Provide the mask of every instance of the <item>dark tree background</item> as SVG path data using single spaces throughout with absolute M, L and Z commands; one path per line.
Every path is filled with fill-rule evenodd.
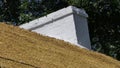
M 12 24 L 14 24 L 14 22 L 19 22 L 17 21 L 19 21 L 18 16 L 19 18 L 19 9 L 20 1 L 18 0 L 1 0 L 2 4 L 1 2 L 0 9 L 0 21 L 2 21 L 13 22 Z
M 89 16 L 88 20 L 89 26 L 90 35 L 92 48 L 94 50 L 105 54 L 113 57 L 119 60 L 120 60 L 120 22 L 120 0 L 0 0 L 0 21 L 3 22 L 8 22 L 8 24 L 19 25 L 23 23 L 28 22 L 32 20 L 48 14 L 49 13 L 53 12 L 59 9 L 66 7 L 66 6 L 71 5 L 75 6 L 79 8 L 83 8 L 85 9 Z

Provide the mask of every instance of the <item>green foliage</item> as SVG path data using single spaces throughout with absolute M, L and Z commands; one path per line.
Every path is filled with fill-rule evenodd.
M 20 13 L 19 19 L 21 23 L 24 22 L 28 22 L 33 19 L 35 18 L 31 16 L 33 15 L 32 14 L 28 14 Z
M 17 22 L 18 21 L 19 11 L 18 6 L 19 8 L 20 2 L 19 0 L 12 0 L 14 1 L 8 0 L 1 0 L 2 3 L 0 7 L 0 21 L 4 21 L 8 22 L 6 21 Z
M 30 4 L 31 5 L 30 1 L 29 3 L 28 0 L 23 0 L 25 1 L 22 1 L 20 6 L 19 7 L 20 11 L 19 15 L 18 19 L 19 17 L 19 24 L 26 23 L 24 22 L 28 22 L 33 19 L 34 19 L 33 13 L 31 13 L 30 6 L 31 8 Z
M 23 23 L 28 22 L 36 18 L 38 18 L 42 16 L 47 15 L 47 14 L 57 10 L 61 8 L 66 7 L 68 5 L 66 1 L 62 0 L 44 0 L 40 1 L 32 0 L 31 1 L 30 3 L 29 0 L 21 0 L 23 1 L 19 0 L 11 0 L 13 1 L 9 0 L 1 0 L 2 2 L 2 4 L 0 6 L 0 21 L 7 22 L 8 22 L 15 25 L 19 25 Z

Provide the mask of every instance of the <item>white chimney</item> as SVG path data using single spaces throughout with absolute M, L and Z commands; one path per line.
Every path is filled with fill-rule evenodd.
M 52 37 L 66 41 L 76 45 L 84 48 L 91 49 L 89 34 L 88 27 L 87 19 L 88 15 L 86 13 L 83 9 L 79 9 L 75 7 L 71 6 L 70 6 L 66 8 L 64 8 L 62 9 L 47 15 L 47 16 L 42 17 L 32 21 L 28 23 L 26 23 L 22 25 L 20 25 L 20 27 L 25 29 L 30 30 L 34 32 L 36 32 L 43 35 Z

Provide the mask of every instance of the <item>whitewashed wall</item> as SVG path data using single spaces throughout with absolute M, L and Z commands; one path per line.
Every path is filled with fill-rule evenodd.
M 74 44 L 78 45 L 78 46 L 86 48 L 91 49 L 89 35 L 87 22 L 87 18 L 88 16 L 84 10 L 76 8 L 77 7 L 70 6 L 66 8 L 64 8 L 62 9 L 52 13 L 48 15 L 32 21 L 28 23 L 22 25 L 19 27 L 26 29 L 31 30 L 38 33 L 48 36 L 58 38 L 56 39 L 60 39 L 71 43 Z

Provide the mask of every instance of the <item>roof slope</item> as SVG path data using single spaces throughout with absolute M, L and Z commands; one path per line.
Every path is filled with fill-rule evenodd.
M 26 30 L 21 29 L 17 27 L 11 26 L 9 26 L 5 24 L 0 24 L 0 67 L 11 68 L 120 68 L 120 62 L 112 58 L 99 53 L 93 52 L 88 50 L 82 49 L 78 47 L 60 40 L 57 40 L 53 38 L 51 38 L 34 33 Z

